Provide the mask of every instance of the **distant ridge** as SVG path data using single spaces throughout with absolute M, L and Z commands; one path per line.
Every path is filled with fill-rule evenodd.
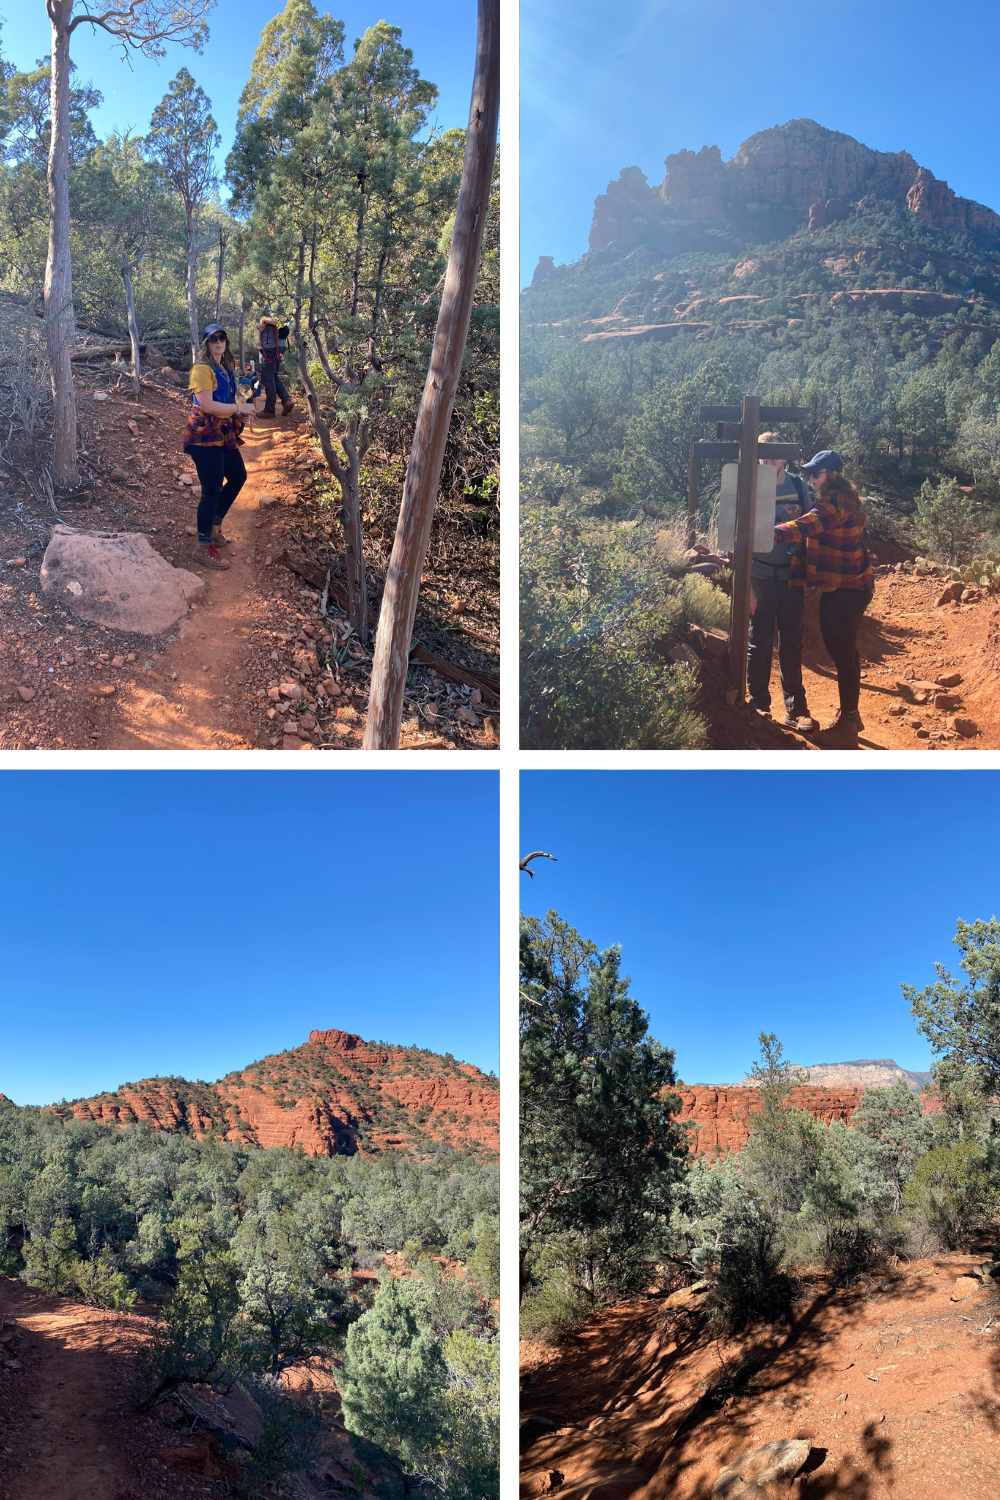
M 120 1126 L 144 1122 L 154 1129 L 270 1147 L 297 1147 L 314 1156 L 392 1151 L 424 1157 L 444 1145 L 485 1158 L 498 1155 L 499 1083 L 473 1065 L 420 1048 L 365 1041 L 358 1035 L 332 1029 L 311 1031 L 307 1044 L 267 1057 L 212 1083 L 167 1076 L 148 1079 L 88 1098 L 49 1107 L 56 1115 Z
M 912 1090 L 919 1093 L 924 1086 L 933 1083 L 933 1073 L 903 1069 L 890 1058 L 877 1059 L 865 1059 L 826 1064 L 815 1064 L 801 1069 L 809 1074 L 810 1085 L 832 1088 L 850 1088 L 889 1087 L 899 1078 L 904 1079 Z M 741 1080 L 741 1086 L 754 1087 L 753 1079 Z M 791 1069 L 800 1068 L 799 1064 L 790 1064 Z

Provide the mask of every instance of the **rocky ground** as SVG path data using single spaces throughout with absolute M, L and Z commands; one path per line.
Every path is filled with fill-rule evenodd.
M 862 662 L 861 715 L 865 726 L 860 736 L 861 750 L 976 750 L 1000 748 L 1000 605 L 987 594 L 972 603 L 937 604 L 944 587 L 942 578 L 922 577 L 883 565 L 877 570 L 874 600 L 863 618 L 858 642 Z M 709 749 L 818 749 L 808 737 L 783 729 L 775 720 L 784 713 L 776 650 L 771 683 L 771 718 L 760 715 L 747 704 L 729 707 L 725 701 L 725 659 L 704 654 L 698 707 L 709 724 Z M 808 608 L 803 673 L 810 712 L 822 724 L 830 722 L 838 707 L 836 674 L 822 646 L 816 604 Z
M 126 1313 L 94 1308 L 69 1298 L 40 1295 L 16 1280 L 0 1277 L 0 1495 L 5 1500 L 184 1500 L 197 1495 L 233 1495 L 243 1472 L 239 1453 L 173 1403 L 165 1403 L 151 1415 L 137 1414 L 132 1403 L 134 1360 L 152 1327 L 152 1307 Z M 321 1411 L 323 1431 L 319 1454 L 310 1474 L 292 1480 L 300 1500 L 318 1500 L 322 1496 L 396 1495 L 402 1486 L 369 1446 L 351 1439 L 344 1428 L 334 1374 L 318 1360 L 283 1377 L 287 1392 Z M 198 1386 L 199 1404 L 225 1429 L 245 1430 L 249 1402 L 240 1396 L 220 1398 Z
M 522 1352 L 522 1497 L 558 1495 L 560 1500 L 710 1500 L 723 1468 L 764 1444 L 799 1439 L 809 1450 L 796 1478 L 773 1492 L 797 1497 L 869 1500 L 893 1495 L 934 1500 L 992 1500 L 1000 1482 L 1000 1294 L 974 1275 L 985 1254 L 953 1254 L 897 1264 L 881 1274 L 839 1287 L 824 1273 L 803 1274 L 802 1293 L 790 1325 L 736 1340 L 712 1338 L 696 1289 L 652 1295 L 601 1312 L 556 1348 L 525 1340 Z M 731 1493 L 751 1493 L 740 1483 Z
M 176 628 L 154 636 L 133 635 L 83 622 L 42 594 L 38 573 L 56 516 L 44 501 L 27 458 L 0 492 L 0 749 L 354 749 L 362 743 L 369 687 L 371 652 L 354 637 L 338 600 L 340 531 L 331 483 L 301 410 L 271 423 L 259 418 L 248 431 L 243 452 L 250 477 L 227 521 L 229 571 L 207 573 L 191 561 L 197 493 L 193 466 L 180 447 L 189 398 L 164 376 L 150 376 L 137 403 L 124 379 L 108 367 L 77 379 L 83 469 L 90 496 L 64 509 L 63 520 L 85 529 L 141 532 L 168 562 L 204 576 L 206 587 Z M 415 634 L 433 663 L 414 663 L 408 676 L 402 748 L 495 749 L 499 744 L 497 692 L 499 580 L 494 547 L 453 507 L 441 506 L 432 538 Z M 400 465 L 386 460 L 370 469 L 367 497 L 369 562 L 376 575 L 387 559 L 399 496 Z M 319 612 L 328 569 L 332 580 L 325 613 Z M 290 563 L 321 580 L 311 587 Z

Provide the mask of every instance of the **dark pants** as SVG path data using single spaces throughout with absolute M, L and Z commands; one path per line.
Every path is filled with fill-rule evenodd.
M 275 413 L 276 395 L 286 405 L 289 399 L 288 392 L 279 374 L 277 362 L 269 362 L 261 360 L 260 365 L 260 380 L 266 396 L 265 411 L 269 413 Z
M 228 448 L 191 445 L 186 450 L 195 465 L 201 485 L 201 497 L 197 512 L 198 539 L 200 543 L 211 543 L 213 526 L 221 526 L 222 522 L 248 477 L 244 462 L 238 448 Z
M 752 578 L 752 586 L 758 604 L 749 621 L 747 683 L 750 696 L 759 705 L 770 707 L 770 677 L 772 665 L 774 631 L 777 626 L 780 678 L 786 710 L 789 715 L 804 716 L 808 711 L 802 676 L 802 658 L 805 618 L 804 588 L 790 588 L 787 581 Z
M 862 616 L 873 596 L 871 592 L 844 588 L 822 593 L 819 608 L 819 621 L 824 645 L 837 671 L 841 713 L 854 713 L 858 710 L 861 678 L 860 658 L 857 648 L 857 636 Z

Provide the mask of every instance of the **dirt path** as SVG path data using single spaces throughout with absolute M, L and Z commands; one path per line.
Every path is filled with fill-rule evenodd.
M 894 1494 L 909 1500 L 992 1500 L 1000 1484 L 1000 1345 L 992 1320 L 1000 1310 L 996 1293 L 982 1288 L 955 1302 L 956 1278 L 984 1260 L 955 1254 L 901 1266 L 899 1272 L 839 1289 L 815 1275 L 791 1327 L 732 1342 L 710 1338 L 697 1308 L 668 1310 L 661 1301 L 641 1299 L 600 1313 L 557 1349 L 527 1344 L 523 1366 L 522 1419 L 537 1419 L 522 1435 L 522 1497 L 558 1492 L 560 1500 L 581 1500 L 596 1494 L 611 1500 L 708 1500 L 720 1468 L 748 1449 L 782 1439 L 805 1438 L 813 1451 L 793 1489 L 798 1496 L 879 1500 Z
M 1000 661 L 996 646 L 1000 613 L 995 601 L 935 608 L 943 580 L 880 570 L 873 601 L 863 620 L 858 642 L 863 671 L 860 708 L 865 728 L 860 737 L 861 750 L 979 750 L 1000 748 Z M 724 701 L 724 663 L 707 661 L 703 668 L 702 710 L 710 722 L 710 748 L 818 749 L 808 738 L 786 730 L 748 707 L 727 708 Z M 815 605 L 808 615 L 802 672 L 810 711 L 822 724 L 831 721 L 838 704 L 836 675 L 822 644 Z M 962 682 L 950 691 L 960 700 L 951 710 L 913 703 L 898 683 L 932 681 L 958 672 Z M 783 713 L 776 649 L 771 684 L 772 716 Z M 948 719 L 957 715 L 975 724 L 976 733 L 966 736 L 949 727 Z
M 80 379 L 77 391 L 89 498 L 64 517 L 84 529 L 142 533 L 167 561 L 205 578 L 205 590 L 177 627 L 154 638 L 114 631 L 78 620 L 41 592 L 40 570 L 54 517 L 19 475 L 0 506 L 0 749 L 321 750 L 357 749 L 363 741 L 371 656 L 353 637 L 335 591 L 322 617 L 319 594 L 328 569 L 336 586 L 343 557 L 337 496 L 302 412 L 253 423 L 244 435 L 248 480 L 226 522 L 228 571 L 201 570 L 192 560 L 197 492 L 193 467 L 180 448 L 190 398 L 161 378 L 144 383 L 140 404 L 109 377 Z M 440 504 L 425 572 L 416 632 L 432 660 L 413 664 L 408 678 L 400 748 L 498 749 L 498 699 L 491 685 L 498 670 L 498 582 L 493 577 L 493 544 L 477 536 L 462 506 Z M 375 577 L 384 569 L 394 531 L 402 468 L 382 458 L 367 476 L 367 554 Z M 318 586 L 278 562 L 293 559 Z M 432 658 L 441 657 L 449 671 L 437 672 Z
M 247 682 L 250 631 L 267 627 L 267 611 L 253 586 L 264 560 L 257 533 L 267 525 L 259 508 L 261 495 L 274 492 L 275 470 L 281 467 L 288 427 L 279 435 L 274 424 L 259 419 L 248 429 L 242 450 L 249 477 L 227 518 L 224 530 L 229 544 L 220 550 L 231 566 L 226 572 L 203 569 L 181 555 L 174 560 L 206 580 L 205 593 L 181 624 L 156 669 L 124 685 L 118 696 L 114 728 L 105 741 L 105 748 L 178 750 L 249 749 L 257 744 L 262 730 L 253 724 L 240 690 Z
M 0 1278 L 0 1316 L 3 1320 L 2 1407 L 0 1490 L 6 1500 L 143 1500 L 147 1495 L 187 1496 L 214 1489 L 204 1477 L 167 1474 L 153 1456 L 171 1440 L 151 1419 L 123 1415 L 132 1360 L 146 1320 L 33 1293 L 19 1282 Z

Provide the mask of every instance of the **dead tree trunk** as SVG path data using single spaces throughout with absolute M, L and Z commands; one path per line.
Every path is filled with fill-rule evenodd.
M 479 0 L 477 53 L 462 178 L 445 283 L 430 362 L 418 415 L 380 613 L 364 749 L 394 749 L 398 747 L 408 660 L 420 584 L 431 528 L 445 447 L 466 344 L 494 170 L 499 102 L 499 0 Z
M 47 8 L 51 23 L 51 66 L 50 143 L 47 173 L 50 224 L 44 286 L 44 308 L 53 405 L 53 481 L 57 488 L 70 489 L 78 484 L 77 447 L 77 425 L 70 356 L 75 341 L 70 234 L 70 211 L 68 187 L 70 122 L 69 109 L 70 38 L 73 0 L 49 0 Z

